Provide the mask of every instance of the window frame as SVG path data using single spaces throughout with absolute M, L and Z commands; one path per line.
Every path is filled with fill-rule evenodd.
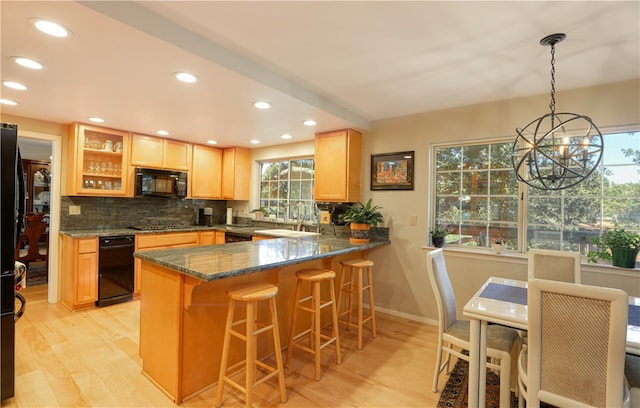
M 315 156 L 311 155 L 296 157 L 272 158 L 265 159 L 257 161 L 258 167 L 258 201 L 257 208 L 264 207 L 271 211 L 271 207 L 266 205 L 263 201 L 262 192 L 263 183 L 262 176 L 263 164 L 283 163 L 288 162 L 288 168 L 291 168 L 291 163 L 296 161 L 307 160 L 311 160 L 313 165 L 312 169 L 313 171 L 310 181 L 311 186 L 310 193 L 310 198 L 291 198 L 292 189 L 291 188 L 291 172 L 288 172 L 287 183 L 287 196 L 282 213 L 279 205 L 275 214 L 276 219 L 282 219 L 287 220 L 296 219 L 295 214 L 306 220 L 311 219 L 312 215 L 310 211 L 313 207 L 314 199 L 315 175 Z M 305 209 L 302 213 L 300 203 L 304 204 Z M 294 179 L 294 181 L 306 180 L 308 179 Z M 295 208 L 291 208 L 297 205 L 297 212 Z M 275 200 L 282 201 L 282 199 L 273 199 Z
M 462 140 L 430 143 L 428 147 L 428 156 L 430 165 L 428 167 L 428 181 L 427 186 L 430 197 L 427 204 L 427 217 L 428 223 L 427 238 L 430 239 L 430 232 L 437 219 L 436 211 L 437 207 L 437 167 L 436 152 L 438 148 L 447 148 L 502 143 L 515 143 L 516 139 L 515 136 L 494 137 L 479 139 Z M 509 250 L 517 253 L 524 254 L 528 253 L 528 243 L 527 239 L 529 226 L 528 211 L 529 187 L 526 183 L 518 181 L 517 236 L 517 247 Z M 603 136 L 621 133 L 640 133 L 640 124 L 624 126 L 613 126 L 600 129 Z M 450 248 L 454 248 L 458 251 L 474 251 L 481 250 L 490 252 L 492 248 L 483 246 L 468 246 L 452 243 Z M 602 192 L 598 198 L 601 204 L 607 199 Z M 602 170 L 605 168 L 604 159 L 598 165 L 598 169 Z M 599 231 L 601 235 L 605 229 L 601 224 Z M 602 212 L 600 217 L 602 221 Z

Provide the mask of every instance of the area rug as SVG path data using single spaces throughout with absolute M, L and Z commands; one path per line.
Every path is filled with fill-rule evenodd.
M 448 380 L 441 394 L 437 407 L 440 408 L 468 408 L 467 396 L 468 390 L 468 362 L 462 360 L 458 360 L 451 372 Z M 486 408 L 499 408 L 500 398 L 499 376 L 489 370 L 487 373 L 487 383 Z M 513 391 L 511 394 L 511 407 L 517 407 L 517 399 Z
M 44 261 L 39 263 L 30 263 L 27 272 L 27 287 L 47 284 L 47 274 Z

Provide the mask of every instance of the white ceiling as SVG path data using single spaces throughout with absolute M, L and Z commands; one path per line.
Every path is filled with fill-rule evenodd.
M 1 97 L 18 101 L 18 106 L 0 105 L 2 112 L 61 123 L 86 122 L 91 115 L 105 118 L 105 126 L 147 134 L 166 128 L 172 138 L 201 143 L 215 138 L 221 146 L 250 146 L 249 139 L 260 139 L 265 146 L 311 139 L 316 132 L 348 127 L 370 130 L 376 120 L 459 106 L 550 92 L 550 48 L 539 45 L 540 38 L 559 31 L 567 34 L 567 39 L 556 46 L 556 87 L 559 91 L 640 77 L 640 1 L 467 1 L 368 1 L 334 2 L 155 1 L 139 2 L 113 1 L 1 1 L 1 80 L 19 81 L 30 87 L 26 92 L 0 87 Z M 68 39 L 51 38 L 37 31 L 28 21 L 35 17 L 51 19 L 69 28 L 74 34 Z M 29 71 L 11 62 L 11 56 L 28 56 L 46 65 L 44 71 Z M 171 74 L 184 70 L 197 74 L 200 82 L 189 85 L 177 82 Z M 271 101 L 273 109 L 261 112 L 251 105 L 256 100 Z M 314 129 L 302 125 L 303 119 L 313 118 L 319 123 Z M 289 132 L 294 138 L 287 142 L 279 136 Z

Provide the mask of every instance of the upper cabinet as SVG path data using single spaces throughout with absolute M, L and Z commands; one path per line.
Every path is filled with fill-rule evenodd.
M 130 166 L 138 167 L 179 170 L 188 171 L 190 167 L 192 152 L 191 154 L 192 145 L 188 143 L 167 139 L 143 135 L 132 134 L 131 145 Z
M 127 161 L 129 145 L 129 132 L 76 123 L 71 126 L 68 141 L 68 164 L 66 182 L 66 195 L 104 196 L 131 196 L 127 189 L 129 176 L 128 171 L 129 167 Z
M 222 197 L 221 186 L 222 188 L 222 149 L 199 145 L 193 145 L 191 174 L 189 179 L 190 189 L 190 198 L 219 199 Z
M 229 200 L 249 200 L 250 188 L 249 190 L 250 180 L 250 160 L 251 154 L 249 148 L 233 147 L 223 149 L 222 168 L 222 198 Z
M 329 132 L 316 134 L 315 143 L 315 172 L 314 197 L 316 201 L 325 202 L 360 202 L 361 147 L 361 133 L 352 129 L 345 129 Z

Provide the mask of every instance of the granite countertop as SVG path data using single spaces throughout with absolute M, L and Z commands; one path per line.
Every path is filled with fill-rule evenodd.
M 211 281 L 295 264 L 307 261 L 335 256 L 341 254 L 375 248 L 381 246 L 391 244 L 389 240 L 373 240 L 367 244 L 350 244 L 348 238 L 336 237 L 332 235 L 320 235 L 303 239 L 281 238 L 231 243 L 223 245 L 212 245 L 192 247 L 138 252 L 134 253 L 135 257 L 172 269 L 183 274 L 207 281 Z
M 159 230 L 139 230 L 131 228 L 104 228 L 76 229 L 62 230 L 59 232 L 74 238 L 88 238 L 125 235 L 148 234 L 203 231 L 212 230 L 241 232 L 252 233 L 260 228 L 249 226 L 229 226 L 220 224 L 222 225 L 202 226 L 197 225 L 189 226 L 185 226 L 178 228 L 174 228 Z

